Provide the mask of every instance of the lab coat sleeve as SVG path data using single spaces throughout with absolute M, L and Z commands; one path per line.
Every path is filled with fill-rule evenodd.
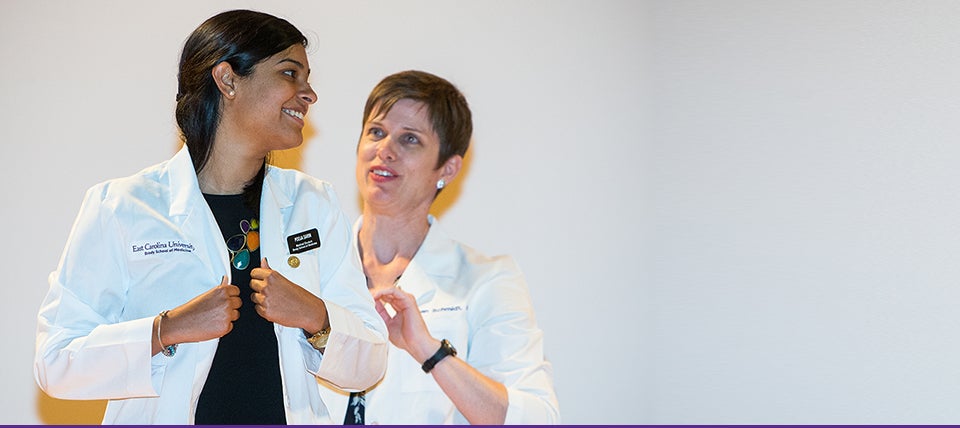
M 54 397 L 68 399 L 103 399 L 156 396 L 152 381 L 151 346 L 153 317 L 120 321 L 125 304 L 126 279 L 119 224 L 104 201 L 107 185 L 102 184 L 88 190 L 57 268 L 49 277 L 49 290 L 39 310 L 34 372 L 37 383 L 46 393 Z
M 468 303 L 468 321 L 471 327 L 471 335 L 467 357 L 467 363 L 486 375 L 504 384 L 508 393 L 508 408 L 505 421 L 506 425 L 519 424 L 556 424 L 560 422 L 559 409 L 552 378 L 552 367 L 543 355 L 543 335 L 536 323 L 532 304 L 524 277 L 510 257 L 497 257 L 488 271 Z
M 328 265 L 332 271 L 321 280 L 320 296 L 325 302 L 331 328 L 328 343 L 322 355 L 303 338 L 301 342 L 308 371 L 345 391 L 361 391 L 373 386 L 382 378 L 385 372 L 389 346 L 385 324 L 376 311 L 371 295 L 367 289 L 358 256 L 353 250 L 350 239 L 351 228 L 342 212 L 338 209 L 326 226 L 327 241 L 323 245 L 335 249 L 336 258 Z M 326 189 L 335 203 L 336 199 L 332 189 Z

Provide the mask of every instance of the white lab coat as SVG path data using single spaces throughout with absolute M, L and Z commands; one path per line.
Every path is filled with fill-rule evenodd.
M 109 399 L 103 422 L 109 424 L 193 424 L 196 404 L 215 354 L 218 340 L 180 344 L 175 356 L 151 355 L 152 323 L 159 311 L 176 307 L 220 283 L 221 275 L 230 275 L 228 252 L 218 226 L 201 193 L 186 146 L 171 159 L 131 176 L 102 183 L 88 190 L 58 266 L 49 278 L 49 291 L 39 311 L 34 375 L 41 388 L 53 397 L 71 399 Z M 313 349 L 300 329 L 276 325 L 287 422 L 291 424 L 317 424 L 343 421 L 341 413 L 332 420 L 320 396 L 318 377 L 347 389 L 364 389 L 379 380 L 384 372 L 388 348 L 385 325 L 372 306 L 357 255 L 350 248 L 350 229 L 330 185 L 296 171 L 268 167 L 264 181 L 260 209 L 261 253 L 282 275 L 325 300 L 332 330 L 324 355 Z M 299 254 L 299 267 L 290 268 L 287 236 L 317 228 L 322 246 Z
M 543 335 L 536 323 L 533 308 L 524 276 L 510 256 L 488 257 L 450 238 L 430 215 L 431 226 L 423 243 L 403 273 L 397 286 L 414 295 L 431 335 L 438 339 L 447 339 L 459 351 L 457 356 L 485 375 L 505 385 L 508 393 L 506 424 L 555 424 L 560 422 L 559 409 L 552 379 L 552 367 L 543 354 Z M 422 372 L 421 364 L 407 353 L 391 344 L 387 372 L 381 382 L 366 393 L 365 424 L 431 425 L 468 423 L 435 381 L 432 374 Z M 337 421 L 342 422 L 349 394 L 334 389 L 320 391 Z M 362 224 L 362 216 L 354 225 L 354 239 Z

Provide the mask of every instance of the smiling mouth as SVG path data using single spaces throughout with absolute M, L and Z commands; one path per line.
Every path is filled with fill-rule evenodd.
M 393 174 L 388 171 L 384 170 L 377 169 L 372 171 L 373 174 L 384 177 L 390 177 L 394 176 Z
M 289 109 L 282 109 L 283 112 L 289 115 L 297 118 L 303 120 L 304 116 L 304 113 L 297 111 Z

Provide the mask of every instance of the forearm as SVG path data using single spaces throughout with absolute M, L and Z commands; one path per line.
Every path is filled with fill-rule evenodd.
M 508 394 L 505 386 L 483 374 L 463 360 L 452 354 L 438 361 L 429 372 L 447 396 L 470 423 L 476 425 L 501 425 L 505 423 L 508 406 Z M 441 342 L 428 336 L 410 344 L 409 352 L 414 359 L 422 364 L 433 356 L 441 346 Z
M 484 375 L 462 360 L 455 357 L 447 357 L 440 361 L 430 372 L 440 387 L 457 408 L 472 425 L 500 425 L 504 424 L 508 407 L 508 397 L 507 390 L 504 385 Z
M 325 350 L 326 344 L 329 340 L 330 328 L 329 314 L 327 312 L 325 303 L 321 299 L 314 297 L 316 304 L 309 306 L 309 309 L 305 311 L 307 315 L 305 321 L 301 324 L 300 328 L 312 347 L 322 354 Z
M 330 328 L 330 321 L 325 302 L 321 299 L 311 295 L 308 304 L 310 310 L 306 313 L 307 315 L 304 319 L 300 327 L 306 334 L 310 336 L 322 330 Z

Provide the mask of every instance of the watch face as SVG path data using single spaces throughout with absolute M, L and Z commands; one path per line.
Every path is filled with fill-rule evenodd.
M 329 337 L 329 329 L 324 329 L 312 336 L 307 339 L 310 344 L 315 348 L 319 350 L 326 347 Z
M 449 355 L 457 356 L 457 352 L 456 348 L 454 348 L 450 342 L 445 339 L 442 342 L 443 347 L 447 348 L 448 350 L 447 351 Z

